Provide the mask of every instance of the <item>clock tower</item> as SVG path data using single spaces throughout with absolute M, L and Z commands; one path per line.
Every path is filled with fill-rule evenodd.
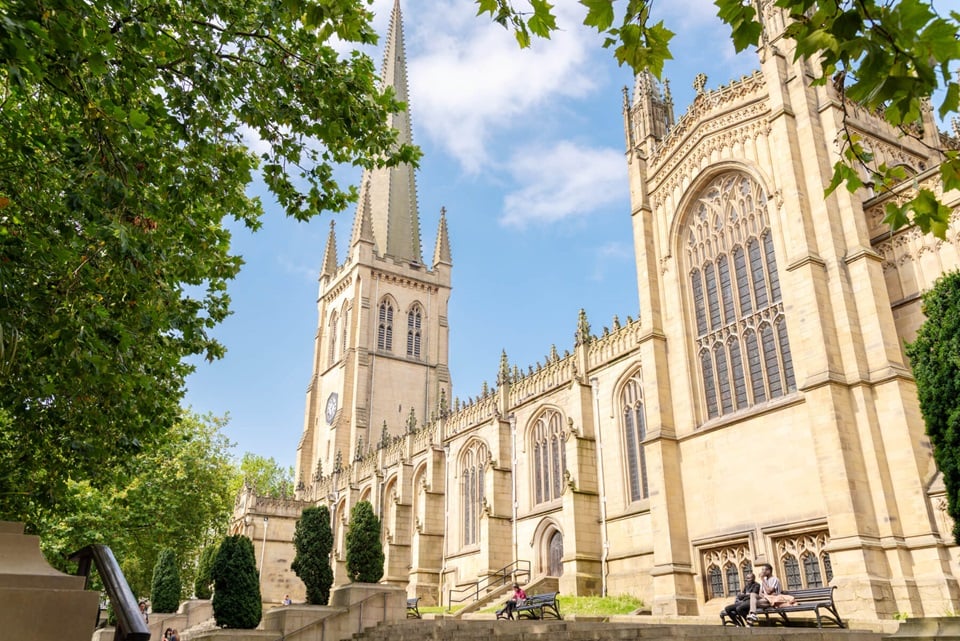
M 297 453 L 296 474 L 301 488 L 307 488 L 319 474 L 328 474 L 380 441 L 385 427 L 390 436 L 406 432 L 412 415 L 421 426 L 437 408 L 441 394 L 450 399 L 451 385 L 448 364 L 447 308 L 451 289 L 451 254 L 444 211 L 440 216 L 432 265 L 425 264 L 421 252 L 420 224 L 414 170 L 409 164 L 390 168 L 365 170 L 360 183 L 361 198 L 355 213 L 349 247 L 344 261 L 339 263 L 333 221 L 324 252 L 319 280 L 318 325 L 315 335 L 312 374 L 307 387 L 304 427 Z M 399 101 L 406 103 L 407 111 L 390 116 L 400 143 L 411 143 L 410 107 L 400 8 L 397 0 L 393 8 L 381 76 L 382 84 L 393 88 Z

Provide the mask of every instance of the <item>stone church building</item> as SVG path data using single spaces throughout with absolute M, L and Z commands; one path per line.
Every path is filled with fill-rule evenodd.
M 503 355 L 496 386 L 465 402 L 453 398 L 448 361 L 448 317 L 453 259 L 444 216 L 440 217 L 431 261 L 423 261 L 414 171 L 408 166 L 366 172 L 345 256 L 331 231 L 322 262 L 312 376 L 307 387 L 304 427 L 297 451 L 296 499 L 266 499 L 247 492 L 239 498 L 232 530 L 250 535 L 263 565 L 264 599 L 277 602 L 285 592 L 302 599 L 303 587 L 291 570 L 293 525 L 305 505 L 328 504 L 335 519 L 335 581 L 345 583 L 344 535 L 352 505 L 368 499 L 382 519 L 386 582 L 402 586 L 425 602 L 446 604 L 484 577 L 518 564 L 534 576 L 556 576 L 561 594 L 633 594 L 659 615 L 715 615 L 754 565 L 768 561 L 787 589 L 833 584 L 844 617 L 940 616 L 957 608 L 960 566 L 904 346 L 921 324 L 920 296 L 942 272 L 960 265 L 960 225 L 955 217 L 944 242 L 910 227 L 893 232 L 882 222 L 885 203 L 924 185 L 939 194 L 936 147 L 957 146 L 957 139 L 940 133 L 929 112 L 917 139 L 899 134 L 874 114 L 843 100 L 831 83 L 814 87 L 812 66 L 793 60 L 793 43 L 781 38 L 785 16 L 768 0 L 760 1 L 765 31 L 756 73 L 712 90 L 698 77 L 693 105 L 677 120 L 669 90 L 642 74 L 623 104 L 640 317 L 614 321 L 598 333 L 581 312 L 574 343 L 542 364 L 520 370 Z M 838 190 L 825 199 L 844 121 L 881 163 L 903 166 L 913 178 L 893 193 Z M 399 3 L 394 5 L 382 79 L 409 103 Z M 408 114 L 395 114 L 393 123 L 404 142 L 413 140 Z

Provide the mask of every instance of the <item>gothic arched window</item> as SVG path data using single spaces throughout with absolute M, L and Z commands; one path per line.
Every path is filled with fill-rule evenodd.
M 705 413 L 708 419 L 728 414 L 793 392 L 796 388 L 774 248 L 766 208 L 766 196 L 758 183 L 744 173 L 727 173 L 716 178 L 699 193 L 685 231 L 686 256 L 696 335 L 696 351 Z
M 328 345 L 328 366 L 333 365 L 337 359 L 336 349 L 337 341 L 337 328 L 338 320 L 336 310 L 331 315 L 329 320 L 328 329 L 329 344 Z
M 479 518 L 484 499 L 484 470 L 489 457 L 486 445 L 479 441 L 475 441 L 466 448 L 461 457 L 460 464 L 463 545 L 468 546 L 477 544 L 479 540 Z
M 534 504 L 542 504 L 561 497 L 563 486 L 563 473 L 565 469 L 565 451 L 561 426 L 561 414 L 554 410 L 548 410 L 539 416 L 532 427 L 531 450 L 533 454 L 534 489 Z
M 421 339 L 422 317 L 422 311 L 419 305 L 415 305 L 407 312 L 407 341 L 406 352 L 408 357 L 420 359 L 421 355 Z
M 639 372 L 626 382 L 620 395 L 620 401 L 625 453 L 626 468 L 630 501 L 635 501 L 649 497 L 645 454 L 643 442 L 646 436 L 645 414 Z
M 392 351 L 393 316 L 394 311 L 393 304 L 388 300 L 384 300 L 379 304 L 378 315 L 378 326 L 377 349 L 381 351 Z
M 341 357 L 345 355 L 348 348 L 350 309 L 345 303 L 341 313 L 341 323 L 342 327 L 341 338 L 341 344 L 340 348 L 341 352 Z

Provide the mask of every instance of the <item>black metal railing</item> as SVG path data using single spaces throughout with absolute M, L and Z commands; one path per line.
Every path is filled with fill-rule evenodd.
M 115 641 L 150 641 L 150 632 L 140 611 L 138 603 L 123 574 L 110 548 L 104 545 L 94 544 L 86 547 L 71 555 L 70 560 L 78 563 L 78 575 L 86 577 L 88 585 L 92 565 L 95 565 L 106 591 L 117 621 Z
M 517 560 L 495 572 L 487 575 L 477 581 L 462 588 L 448 590 L 448 608 L 457 603 L 461 603 L 470 599 L 476 601 L 491 588 L 500 587 L 514 582 L 525 583 L 529 581 L 531 574 L 531 562 L 526 560 Z

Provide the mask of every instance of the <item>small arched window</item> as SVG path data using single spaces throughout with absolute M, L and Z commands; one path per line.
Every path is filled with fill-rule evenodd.
M 336 311 L 331 313 L 328 325 L 328 366 L 332 366 L 337 361 L 337 355 L 336 351 L 338 334 L 337 330 L 338 326 L 338 320 Z
M 421 353 L 422 311 L 419 305 L 415 305 L 407 312 L 407 343 L 406 348 L 407 352 L 407 356 L 416 359 L 421 359 Z
M 392 351 L 392 340 L 394 307 L 390 300 L 382 300 L 379 306 L 378 313 L 378 324 L 377 349 L 381 351 Z
M 463 546 L 476 545 L 479 541 L 479 519 L 484 500 L 484 472 L 489 456 L 486 445 L 480 441 L 475 441 L 466 448 L 461 457 L 460 469 Z
M 531 450 L 533 454 L 534 490 L 534 504 L 545 503 L 561 497 L 563 486 L 563 473 L 566 468 L 565 461 L 565 451 L 561 426 L 561 414 L 554 410 L 548 410 L 539 416 L 532 429 Z
M 760 185 L 747 175 L 735 172 L 718 176 L 700 192 L 685 230 L 689 290 L 696 336 L 696 349 L 702 392 L 701 400 L 708 420 L 794 392 L 796 388 L 773 241 L 768 219 L 766 197 Z
M 624 386 L 620 396 L 623 440 L 625 451 L 625 459 L 630 502 L 649 498 L 649 491 L 644 447 L 643 442 L 646 436 L 645 413 L 639 372 L 632 376 Z

